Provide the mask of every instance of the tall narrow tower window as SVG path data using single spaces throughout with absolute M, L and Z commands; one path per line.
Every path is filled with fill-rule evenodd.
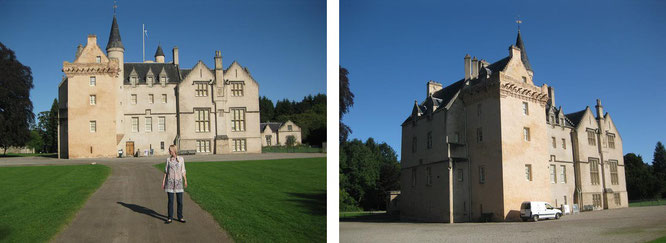
M 94 76 L 90 76 L 90 86 L 96 86 L 96 77 Z
M 96 63 L 101 63 L 101 56 L 97 56 L 96 59 Z
M 89 100 L 90 98 L 90 105 L 96 105 L 96 95 L 90 95 Z

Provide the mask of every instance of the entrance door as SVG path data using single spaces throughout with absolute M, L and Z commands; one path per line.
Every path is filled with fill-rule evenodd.
M 134 154 L 134 143 L 133 141 L 130 141 L 126 142 L 126 145 L 125 156 L 133 156 Z

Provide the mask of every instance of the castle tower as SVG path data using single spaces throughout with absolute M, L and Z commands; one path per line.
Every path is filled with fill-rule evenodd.
M 120 70 L 118 76 L 115 77 L 114 82 L 115 85 L 113 87 L 116 91 L 116 96 L 117 102 L 114 104 L 116 109 L 116 140 L 118 144 L 121 141 L 124 135 L 123 122 L 123 102 L 122 104 L 123 90 L 122 90 L 124 75 L 124 47 L 122 43 L 116 16 L 114 14 L 108 42 L 106 47 L 107 55 L 109 59 L 117 59 Z
M 158 63 L 164 63 L 165 61 L 165 55 L 160 45 L 158 45 L 158 47 L 154 56 L 155 58 L 155 62 Z

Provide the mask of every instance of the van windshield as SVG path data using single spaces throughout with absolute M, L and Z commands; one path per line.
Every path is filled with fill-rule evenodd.
M 523 203 L 521 206 L 521 208 L 526 209 L 530 209 L 530 205 L 531 205 L 528 201 L 527 203 Z

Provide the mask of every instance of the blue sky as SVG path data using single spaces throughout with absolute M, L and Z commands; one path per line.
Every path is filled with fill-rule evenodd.
M 214 67 L 214 50 L 221 50 L 225 68 L 235 60 L 249 69 L 260 85 L 260 95 L 265 95 L 275 102 L 279 99 L 301 100 L 307 94 L 326 93 L 326 11 L 325 0 L 295 0 L 273 1 L 269 0 L 187 1 L 135 1 L 119 0 L 117 14 L 121 36 L 125 49 L 125 62 L 142 62 L 142 41 L 141 36 L 142 24 L 147 24 L 146 60 L 152 60 L 159 42 L 162 46 L 168 62 L 172 61 L 171 48 L 177 45 L 179 49 L 180 68 L 192 68 L 200 59 L 210 67 Z M 35 88 L 30 92 L 35 114 L 49 109 L 57 94 L 57 87 L 63 74 L 61 70 L 63 61 L 73 61 L 77 45 L 86 43 L 87 34 L 96 34 L 100 46 L 104 49 L 107 43 L 113 15 L 113 0 L 95 1 L 78 0 L 46 1 L 1 0 L 0 5 L 0 42 L 15 52 L 19 61 L 32 68 Z
M 426 1 L 340 0 L 340 64 L 349 70 L 352 93 L 356 95 L 354 108 L 343 118 L 353 131 L 351 138 L 364 139 L 374 137 L 376 141 L 385 141 L 400 154 L 401 124 L 410 113 L 415 99 L 421 101 L 425 98 L 426 82 L 431 79 L 448 85 L 464 76 L 463 57 L 468 53 L 492 63 L 508 55 L 508 47 L 516 41 L 517 27 L 515 21 L 519 14 L 522 20 L 521 31 L 535 76 L 536 85 L 546 83 L 555 88 L 557 106 L 561 105 L 566 113 L 578 111 L 590 106 L 593 110 L 596 98 L 601 98 L 605 111 L 610 113 L 623 138 L 624 153 L 634 152 L 643 156 L 645 162 L 651 162 L 656 141 L 666 142 L 664 123 L 666 119 L 666 78 L 663 73 L 666 60 L 666 27 L 666 2 L 660 1 Z

